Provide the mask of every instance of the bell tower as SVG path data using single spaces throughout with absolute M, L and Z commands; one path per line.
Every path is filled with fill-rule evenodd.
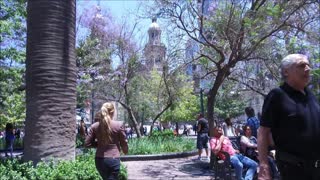
M 149 72 L 150 71 L 154 68 L 159 72 L 163 71 L 164 62 L 166 53 L 166 48 L 162 42 L 161 44 L 161 31 L 160 27 L 157 23 L 157 19 L 156 18 L 152 18 L 152 22 L 148 30 L 148 41 L 144 49 L 144 56 L 146 60 L 146 66 Z

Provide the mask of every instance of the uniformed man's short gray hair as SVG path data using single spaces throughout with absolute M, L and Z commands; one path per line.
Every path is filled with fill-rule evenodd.
M 286 78 L 284 74 L 284 70 L 288 69 L 299 60 L 302 59 L 308 59 L 306 55 L 300 54 L 292 54 L 288 55 L 284 58 L 283 59 L 281 62 L 280 68 L 280 72 L 283 80 L 287 79 Z

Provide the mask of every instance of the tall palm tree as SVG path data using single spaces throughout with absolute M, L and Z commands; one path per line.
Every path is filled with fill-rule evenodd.
M 31 160 L 36 163 L 43 159 L 54 157 L 59 159 L 70 160 L 75 159 L 75 137 L 76 121 L 75 117 L 76 97 L 76 71 L 75 48 L 75 28 L 76 6 L 75 0 L 28 0 L 27 9 L 27 48 L 26 71 L 26 115 L 24 160 L 28 161 Z

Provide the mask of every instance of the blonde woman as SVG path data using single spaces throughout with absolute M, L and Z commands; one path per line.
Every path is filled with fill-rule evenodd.
M 121 149 L 125 155 L 128 151 L 127 139 L 125 135 L 124 126 L 120 122 L 112 120 L 115 114 L 115 109 L 113 103 L 108 102 L 103 104 L 100 111 L 95 115 L 96 123 L 92 124 L 87 137 L 86 136 L 85 145 L 87 147 L 96 147 L 97 149 L 96 153 L 95 160 L 96 167 L 99 173 L 104 180 L 108 179 L 118 179 L 118 175 L 120 170 L 120 155 Z

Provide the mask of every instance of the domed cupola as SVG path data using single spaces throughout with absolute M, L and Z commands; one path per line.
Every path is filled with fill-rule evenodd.
M 157 23 L 156 20 L 157 20 L 156 18 L 152 18 L 152 22 L 148 30 L 149 38 L 149 44 L 158 45 L 162 44 L 161 43 L 161 31 L 160 27 Z
M 149 72 L 154 69 L 158 71 L 158 72 L 162 72 L 165 64 L 166 51 L 166 47 L 165 46 L 161 41 L 161 29 L 157 22 L 156 23 L 157 18 L 152 18 L 152 22 L 149 27 L 148 32 L 149 39 L 145 46 L 144 51 L 145 62 L 146 68 Z

